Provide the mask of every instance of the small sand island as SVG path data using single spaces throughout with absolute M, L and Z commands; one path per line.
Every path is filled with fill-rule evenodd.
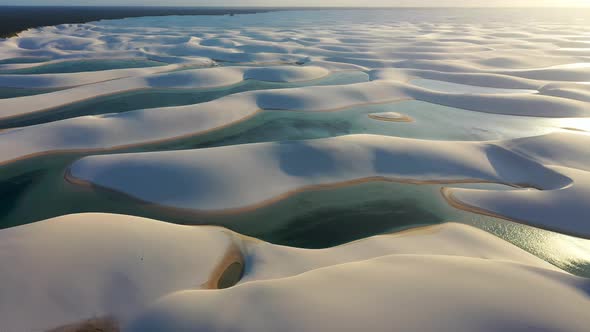
M 376 120 L 384 121 L 397 122 L 411 122 L 414 120 L 413 119 L 405 115 L 395 112 L 385 112 L 381 113 L 373 113 L 368 115 L 369 118 Z

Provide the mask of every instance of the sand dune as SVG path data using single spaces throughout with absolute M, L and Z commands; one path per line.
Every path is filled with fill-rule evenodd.
M 275 82 L 293 82 L 317 79 L 328 75 L 330 71 L 317 67 L 284 67 L 262 68 L 246 68 L 233 67 L 229 68 L 213 68 L 179 71 L 162 74 L 116 79 L 118 75 L 131 75 L 132 70 L 118 71 L 109 76 L 103 72 L 78 74 L 63 74 L 32 76 L 14 76 L 9 74 L 6 78 L 6 86 L 23 87 L 23 83 L 29 83 L 31 87 L 58 87 L 78 85 L 83 85 L 71 89 L 49 93 L 42 96 L 30 96 L 4 99 L 0 99 L 0 120 L 13 117 L 22 116 L 43 111 L 49 111 L 58 107 L 98 97 L 136 90 L 164 88 L 173 89 L 195 89 L 214 88 L 233 85 L 248 79 Z M 164 68 L 166 70 L 179 69 L 175 64 Z M 162 67 L 157 67 L 149 71 L 163 71 Z M 60 77 L 65 75 L 63 83 L 60 83 Z M 93 82 L 107 81 L 89 85 L 84 85 Z M 45 76 L 49 82 L 45 81 Z
M 117 190 L 146 201 L 172 207 L 200 210 L 219 210 L 239 208 L 260 203 L 306 187 L 347 182 L 362 179 L 378 178 L 418 182 L 437 182 L 450 183 L 467 181 L 530 185 L 539 188 L 559 188 L 569 185 L 570 179 L 539 164 L 493 144 L 418 140 L 368 135 L 353 135 L 325 139 L 295 142 L 265 143 L 205 149 L 163 152 L 124 154 L 86 157 L 75 163 L 69 169 L 69 177 Z M 178 190 L 183 190 L 184 195 L 173 195 Z M 136 181 L 140 178 L 150 179 L 146 181 Z
M 442 256 L 394 255 L 365 261 L 339 265 L 316 270 L 290 278 L 250 283 L 222 292 L 183 291 L 163 298 L 126 330 L 133 331 L 153 331 L 170 330 L 193 331 L 228 329 L 234 331 L 283 330 L 287 331 L 354 330 L 390 331 L 392 326 L 404 330 L 436 331 L 497 331 L 498 327 L 514 330 L 550 326 L 562 331 L 584 331 L 588 300 L 585 291 L 588 282 L 557 272 L 537 269 L 511 262 Z M 567 310 L 557 313 L 554 308 L 556 304 Z M 453 306 L 448 305 L 448 298 L 453 298 Z M 551 303 L 546 302 L 547 296 L 551 296 Z M 222 312 L 213 308 L 223 308 Z
M 380 207 L 409 227 L 452 220 L 474 224 L 551 261 L 536 249 L 558 237 L 576 256 L 555 264 L 579 275 L 589 275 L 586 247 L 554 231 L 589 239 L 590 145 L 590 20 L 578 11 L 455 10 L 451 9 L 293 11 L 210 17 L 148 17 L 36 28 L 0 42 L 0 166 L 2 170 L 0 224 L 0 233 L 0 331 L 67 331 L 96 328 L 130 331 L 392 331 L 519 331 L 526 330 L 587 331 L 589 280 L 571 275 L 489 233 L 461 224 L 450 223 L 373 237 L 392 228 L 363 224 L 374 219 L 371 203 L 342 218 L 331 210 L 337 203 L 380 199 L 368 186 L 394 182 L 399 200 L 380 202 Z M 107 211 L 163 218 L 156 214 L 187 217 L 186 224 L 224 224 L 223 217 L 252 222 L 252 229 L 271 223 L 287 237 L 313 234 L 324 248 L 342 239 L 368 237 L 345 245 L 317 250 L 278 246 L 216 227 L 174 225 L 162 221 L 115 214 L 69 214 L 83 211 Z M 300 192 L 318 190 L 335 204 L 322 205 L 311 194 L 286 208 L 278 202 Z M 421 215 L 414 206 L 423 188 L 437 204 Z M 256 218 L 266 206 L 282 210 L 279 218 Z M 331 188 L 351 189 L 354 184 L 367 190 L 338 197 Z M 308 207 L 321 210 L 320 217 L 305 215 Z M 558 253 L 564 245 L 542 249 Z M 362 235 L 347 236 L 353 227 Z
M 536 226 L 582 237 L 590 238 L 590 226 L 585 217 L 590 213 L 587 209 L 586 199 L 589 194 L 590 177 L 587 171 L 578 170 L 561 167 L 553 167 L 554 170 L 572 179 L 572 184 L 564 187 L 551 190 L 521 190 L 496 192 L 487 190 L 482 191 L 465 189 L 448 189 L 447 194 L 449 199 L 462 208 L 475 211 L 480 213 L 498 216 Z
M 0 87 L 26 88 L 63 88 L 72 87 L 94 83 L 119 79 L 129 77 L 138 76 L 161 72 L 169 71 L 182 68 L 177 65 L 169 65 L 159 67 L 132 69 L 121 69 L 107 70 L 89 73 L 87 72 L 76 73 L 54 74 L 20 75 L 9 74 L 1 76 Z
M 268 301 L 274 301 L 274 291 L 288 287 L 295 291 L 303 278 L 306 288 L 323 295 L 325 310 L 337 310 L 327 295 L 342 287 L 348 288 L 344 280 L 357 280 L 355 288 L 384 307 L 390 307 L 403 302 L 394 291 L 429 284 L 421 281 L 436 271 L 453 267 L 447 278 L 441 273 L 430 289 L 448 289 L 464 310 L 474 305 L 475 295 L 487 290 L 523 292 L 519 302 L 503 302 L 504 295 L 497 295 L 486 304 L 476 305 L 485 314 L 484 308 L 509 305 L 511 309 L 497 317 L 515 322 L 515 313 L 525 313 L 525 305 L 537 308 L 530 322 L 541 324 L 552 318 L 559 328 L 574 330 L 583 307 L 588 301 L 583 292 L 583 280 L 565 273 L 535 257 L 487 233 L 464 225 L 448 224 L 397 234 L 374 237 L 330 249 L 308 250 L 277 246 L 240 236 L 220 228 L 180 226 L 142 218 L 107 214 L 81 214 L 61 217 L 33 224 L 0 231 L 3 249 L 0 254 L 1 265 L 13 267 L 0 276 L 3 294 L 0 300 L 0 316 L 5 328 L 15 330 L 47 329 L 81 322 L 94 317 L 111 317 L 122 326 L 128 324 L 146 307 L 156 302 L 156 309 L 141 316 L 131 330 L 159 329 L 170 330 L 200 330 L 214 325 L 218 318 L 211 306 L 202 307 L 198 301 L 211 304 L 225 300 L 227 294 L 235 306 L 249 299 L 248 291 L 253 288 L 267 291 Z M 228 250 L 235 250 L 244 257 L 245 273 L 238 283 L 244 285 L 230 291 L 210 290 L 206 293 L 188 292 L 203 288 L 219 266 L 227 266 Z M 567 315 L 558 319 L 553 315 L 547 316 L 545 302 L 529 300 L 535 298 L 527 289 L 541 295 L 551 291 L 554 301 L 567 301 L 572 306 Z M 451 285 L 457 283 L 474 282 L 469 292 L 460 292 Z M 391 296 L 376 298 L 376 291 L 385 285 L 392 289 Z M 501 277 L 513 279 L 508 290 L 503 283 L 481 281 Z M 456 326 L 464 326 L 460 319 L 443 321 L 443 316 L 434 316 L 432 323 L 455 322 Z M 285 325 L 290 329 L 303 329 L 304 325 L 290 325 L 307 320 L 301 318 Z M 326 276 L 340 271 L 355 278 L 330 278 Z M 396 311 L 382 317 L 400 320 L 405 314 Z M 422 303 L 430 292 L 410 293 Z M 345 301 L 353 318 L 357 301 Z M 298 301 L 293 302 L 296 291 L 282 305 L 297 305 Z M 327 319 L 323 324 L 340 324 L 341 320 Z M 196 303 L 188 305 L 184 300 L 176 305 L 178 297 Z M 533 282 L 536 288 L 524 287 L 524 282 Z M 217 322 L 235 324 L 241 316 L 233 316 L 237 321 Z M 486 316 L 480 316 L 477 320 L 483 325 Z M 191 308 L 189 317 L 182 308 Z M 176 319 L 172 320 L 165 312 L 173 314 Z M 234 308 L 229 302 L 223 308 Z M 419 320 L 428 326 L 430 320 Z M 172 294 L 161 301 L 157 299 Z M 262 305 L 256 301 L 250 304 Z
M 590 110 L 585 102 L 555 97 L 521 93 L 509 94 L 449 94 L 421 88 L 404 83 L 386 80 L 379 80 L 370 82 L 336 86 L 308 87 L 267 91 L 250 91 L 229 96 L 206 103 L 193 105 L 133 111 L 124 113 L 74 118 L 5 132 L 0 145 L 6 145 L 0 153 L 1 163 L 45 153 L 74 150 L 90 151 L 145 144 L 200 134 L 244 120 L 261 110 L 330 111 L 361 105 L 411 99 L 424 100 L 435 104 L 488 113 L 528 116 L 563 117 L 582 117 L 590 114 Z M 33 96 L 17 98 L 33 112 L 51 106 L 51 100 L 61 104 L 64 98 L 82 99 L 85 95 L 94 95 L 97 88 L 100 94 L 130 89 L 129 82 L 124 80 L 102 83 L 51 93 L 59 98 L 47 100 Z M 198 75 L 209 75 L 218 70 L 227 74 L 203 81 L 214 85 L 226 83 L 233 78 L 237 81 L 243 79 L 239 69 L 227 68 L 215 68 L 208 72 L 197 71 Z M 173 81 L 163 80 L 161 85 L 169 87 L 173 84 L 184 87 L 192 81 L 193 76 L 180 71 Z M 13 99 L 0 99 L 9 106 L 5 108 L 3 114 L 7 117 L 26 114 L 26 108 L 18 108 Z M 325 72 L 312 70 L 319 75 Z M 182 79 L 189 79 L 187 84 Z M 79 139 L 68 139 L 75 136 Z
M 235 210 L 271 203 L 295 192 L 316 187 L 375 180 L 417 183 L 440 183 L 489 182 L 529 188 L 524 190 L 502 191 L 459 189 L 447 189 L 447 197 L 459 206 L 470 207 L 477 212 L 488 211 L 493 214 L 540 227 L 590 238 L 590 228 L 582 216 L 588 213 L 584 203 L 590 185 L 586 183 L 588 155 L 583 149 L 588 143 L 590 136 L 582 134 L 551 134 L 545 136 L 509 141 L 474 143 L 419 140 L 367 135 L 357 135 L 298 142 L 268 143 L 193 150 L 86 157 L 74 163 L 68 171 L 67 177 L 75 182 L 89 183 L 120 192 L 144 201 L 168 208 L 175 208 L 199 212 Z M 578 167 L 584 170 L 572 170 L 563 167 Z M 563 150 L 562 145 L 572 147 Z M 549 141 L 554 145 L 543 144 Z

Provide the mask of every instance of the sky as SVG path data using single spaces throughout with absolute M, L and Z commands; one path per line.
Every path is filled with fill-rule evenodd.
M 500 7 L 590 7 L 590 0 L 365 0 L 361 1 L 357 0 L 168 0 L 164 2 L 160 0 L 21 0 L 17 2 L 14 0 L 0 0 L 0 5 L 45 5 L 91 5 L 95 6 L 102 5 L 145 5 L 152 6 L 156 5 L 177 6 L 269 6 L 273 7 L 284 6 L 347 6 L 360 7 L 364 6 L 423 7 Z

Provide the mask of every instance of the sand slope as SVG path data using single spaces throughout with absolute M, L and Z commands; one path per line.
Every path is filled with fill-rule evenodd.
M 47 329 L 83 321 L 95 317 L 112 317 L 121 325 L 125 325 L 156 300 L 155 310 L 141 315 L 131 330 L 198 330 L 235 324 L 243 317 L 252 317 L 251 325 L 236 325 L 232 328 L 273 330 L 269 325 L 263 328 L 257 314 L 247 311 L 263 309 L 266 304 L 275 303 L 276 319 L 290 329 L 312 329 L 341 326 L 371 313 L 360 310 L 362 301 L 331 301 L 342 296 L 351 297 L 345 289 L 355 289 L 354 297 L 372 299 L 371 311 L 379 308 L 404 307 L 409 311 L 412 307 L 396 305 L 406 302 L 401 294 L 414 297 L 416 306 L 431 298 L 431 291 L 423 291 L 422 286 L 441 293 L 441 300 L 453 294 L 456 305 L 448 308 L 454 312 L 478 308 L 479 312 L 474 321 L 444 318 L 443 311 L 431 320 L 415 319 L 401 311 L 395 311 L 377 320 L 366 320 L 382 330 L 388 320 L 405 318 L 407 326 L 421 322 L 423 327 L 452 323 L 454 327 L 481 326 L 492 317 L 517 323 L 516 316 L 526 315 L 528 323 L 544 324 L 551 319 L 555 327 L 575 331 L 588 300 L 584 292 L 586 283 L 489 234 L 465 225 L 447 224 L 391 235 L 378 236 L 337 247 L 319 250 L 300 249 L 277 246 L 240 236 L 220 228 L 181 226 L 137 217 L 103 214 L 80 214 L 60 217 L 28 225 L 0 231 L 1 245 L 0 264 L 11 267 L 1 275 L 0 319 L 8 330 L 30 330 Z M 209 280 L 219 278 L 233 261 L 244 265 L 245 271 L 236 290 L 190 291 L 205 288 L 217 288 Z M 553 300 L 568 306 L 567 316 L 548 315 L 544 302 L 534 300 L 533 292 L 539 296 L 551 292 Z M 327 313 L 339 314 L 345 320 L 325 319 L 321 322 L 306 310 L 314 306 L 299 306 L 300 301 L 320 301 Z M 220 318 L 218 308 L 238 308 L 241 313 Z M 519 292 L 518 301 L 506 301 L 506 292 Z M 433 272 L 440 277 L 430 282 L 421 279 L 431 277 Z M 491 282 L 495 278 L 505 278 L 513 282 Z M 461 292 L 457 287 L 467 284 L 471 286 Z M 407 292 L 419 286 L 422 292 Z M 536 287 L 524 287 L 524 283 L 533 283 Z M 285 296 L 275 299 L 277 291 Z M 241 305 L 250 301 L 257 306 Z M 525 305 L 533 306 L 535 310 L 525 309 Z M 282 314 L 293 315 L 292 321 Z
M 89 183 L 113 190 L 165 208 L 175 208 L 198 212 L 238 210 L 271 203 L 299 191 L 362 181 L 395 181 L 415 183 L 438 183 L 489 182 L 527 188 L 508 191 L 497 191 L 447 188 L 444 195 L 456 206 L 477 211 L 481 210 L 536 226 L 590 238 L 590 226 L 582 216 L 588 213 L 585 202 L 589 186 L 587 171 L 564 168 L 588 164 L 588 155 L 583 149 L 588 143 L 590 136 L 583 134 L 563 133 L 516 140 L 478 143 L 416 140 L 370 135 L 354 135 L 325 139 L 295 142 L 267 143 L 194 150 L 86 157 L 76 162 L 69 168 L 67 178 L 76 183 Z M 571 147 L 563 150 L 562 145 Z M 543 144 L 548 141 L 554 144 Z
M 167 330 L 190 331 L 217 330 L 246 331 L 338 331 L 353 330 L 390 331 L 393 327 L 407 331 L 496 331 L 500 329 L 513 330 L 550 327 L 562 331 L 585 331 L 588 301 L 586 281 L 570 277 L 562 273 L 544 270 L 509 262 L 450 256 L 393 255 L 370 260 L 328 267 L 290 278 L 250 283 L 220 292 L 185 291 L 176 293 L 159 301 L 133 324 L 127 331 L 156 331 Z M 564 310 L 556 313 L 555 304 Z M 547 303 L 547 295 L 551 298 L 551 303 Z

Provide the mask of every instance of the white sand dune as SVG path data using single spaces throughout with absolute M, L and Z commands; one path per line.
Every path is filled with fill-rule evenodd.
M 160 331 L 164 330 L 191 331 L 229 330 L 234 331 L 335 331 L 356 330 L 389 331 L 393 328 L 408 331 L 484 331 L 542 329 L 550 326 L 560 331 L 585 331 L 587 327 L 585 323 L 588 304 L 587 281 L 556 272 L 524 266 L 517 263 L 464 257 L 408 255 L 392 255 L 365 261 L 327 267 L 290 278 L 255 282 L 218 292 L 188 291 L 178 292 L 160 300 L 125 331 Z M 563 310 L 556 311 L 556 305 Z
M 585 148 L 590 140 L 590 135 L 562 133 L 509 141 L 474 143 L 418 140 L 369 135 L 356 135 L 298 142 L 266 143 L 182 151 L 124 154 L 87 157 L 75 162 L 69 169 L 68 177 L 75 182 L 89 183 L 120 192 L 135 198 L 167 208 L 174 208 L 197 212 L 236 210 L 269 203 L 296 192 L 322 186 L 373 180 L 385 180 L 418 183 L 490 182 L 532 188 L 508 191 L 460 189 L 446 188 L 446 195 L 454 204 L 548 229 L 590 238 L 590 226 L 583 216 L 589 213 L 585 201 L 589 194 L 588 154 Z
M 540 90 L 542 94 L 565 98 L 587 102 L 590 102 L 590 84 L 552 83 L 544 86 Z
M 379 236 L 328 249 L 314 250 L 282 247 L 243 237 L 220 228 L 180 226 L 137 217 L 103 214 L 80 214 L 60 217 L 28 225 L 0 231 L 1 244 L 0 264 L 12 267 L 1 274 L 0 318 L 4 328 L 11 330 L 44 330 L 97 317 L 112 317 L 123 326 L 156 301 L 155 308 L 142 315 L 131 330 L 200 330 L 224 324 L 238 324 L 242 315 L 229 315 L 236 320 L 218 317 L 219 308 L 247 313 L 248 307 L 261 308 L 267 303 L 274 303 L 290 313 L 303 316 L 282 322 L 290 330 L 315 330 L 320 327 L 340 326 L 344 320 L 364 318 L 357 301 L 331 301 L 351 289 L 349 282 L 354 282 L 355 296 L 373 298 L 371 309 L 398 307 L 395 311 L 379 316 L 386 320 L 393 319 L 410 327 L 446 324 L 464 329 L 470 326 L 486 330 L 482 324 L 492 318 L 518 324 L 518 318 L 527 317 L 525 324 L 545 324 L 550 321 L 562 330 L 576 330 L 588 301 L 585 280 L 570 275 L 494 236 L 465 225 L 447 224 L 391 235 Z M 433 292 L 450 292 L 441 299 L 453 298 L 452 312 L 480 309 L 475 321 L 444 318 L 447 314 L 433 315 L 429 321 L 403 312 L 416 309 L 402 305 L 408 299 L 399 293 L 402 289 L 413 290 L 405 293 L 423 306 Z M 245 265 L 244 276 L 237 282 L 244 285 L 231 290 L 190 291 L 209 286 L 233 261 Z M 322 325 L 300 302 L 313 300 L 297 294 L 317 294 L 325 310 L 340 315 L 340 319 L 324 319 Z M 550 291 L 553 300 L 568 306 L 567 315 L 548 315 L 549 302 L 534 300 Z M 266 293 L 256 302 L 247 294 L 254 289 Z M 286 292 L 288 286 L 295 293 L 276 299 L 274 291 Z M 507 292 L 517 292 L 519 301 L 506 301 Z M 385 330 L 385 321 L 363 321 Z M 258 314 L 248 314 L 260 331 Z M 253 328 L 240 324 L 233 327 L 247 330 Z M 285 319 L 281 308 L 275 319 Z M 495 278 L 506 278 L 512 282 L 498 282 Z M 525 287 L 524 283 L 532 283 L 536 287 Z M 345 306 L 337 310 L 336 303 Z M 339 277 L 328 277 L 337 272 Z M 306 291 L 299 290 L 305 284 Z
M 516 89 L 510 89 L 486 87 L 440 81 L 429 79 L 415 79 L 408 82 L 412 85 L 431 90 L 453 94 L 525 94 L 536 93 L 536 90 Z
M 510 115 L 548 117 L 586 117 L 590 115 L 588 111 L 588 103 L 580 101 L 528 93 L 504 94 L 452 94 L 414 87 L 410 85 L 405 88 L 406 94 L 411 96 L 415 99 L 442 105 L 487 113 Z
M 10 74 L 1 76 L 0 87 L 29 88 L 59 88 L 72 87 L 94 83 L 120 79 L 128 77 L 143 76 L 137 79 L 124 81 L 129 85 L 129 90 L 144 88 L 196 88 L 221 86 L 234 84 L 246 79 L 275 82 L 295 82 L 312 80 L 327 76 L 330 72 L 324 68 L 307 66 L 300 67 L 277 66 L 270 68 L 245 68 L 241 67 L 221 68 L 208 68 L 179 71 L 172 73 L 152 75 L 182 69 L 184 65 L 171 65 L 147 68 L 104 70 L 105 71 L 55 74 L 20 75 Z M 53 98 L 50 94 L 46 98 Z
M 177 27 L 163 26 L 121 26 L 116 23 L 59 26 L 27 30 L 19 37 L 0 41 L 0 56 L 11 57 L 49 56 L 53 63 L 67 59 L 92 59 L 92 55 L 146 56 L 155 60 L 186 65 L 206 60 L 244 63 L 273 64 L 304 62 L 315 66 L 300 68 L 221 68 L 192 70 L 185 73 L 153 74 L 175 67 L 173 65 L 157 68 L 118 70 L 88 73 L 30 75 L 0 75 L 0 87 L 43 88 L 76 87 L 70 90 L 56 92 L 33 98 L 25 97 L 0 100 L 0 119 L 47 110 L 79 101 L 125 91 L 150 88 L 208 88 L 235 84 L 244 79 L 255 79 L 279 82 L 289 82 L 315 79 L 326 75 L 331 71 L 356 69 L 369 70 L 391 67 L 401 68 L 409 75 L 433 80 L 503 89 L 535 90 L 549 83 L 587 81 L 588 69 L 583 55 L 554 54 L 564 46 L 581 47 L 584 35 L 573 29 L 552 36 L 545 28 L 521 34 L 498 32 L 496 28 L 456 26 L 446 29 L 422 26 L 418 23 L 377 26 L 360 24 L 354 33 L 347 27 L 336 25 L 325 31 L 298 26 L 272 30 L 273 25 L 281 26 L 278 12 L 269 20 L 270 27 L 263 28 L 243 15 L 224 29 L 215 29 L 220 24 L 229 24 L 224 20 L 205 19 L 211 26 L 199 26 L 196 22 L 184 19 L 176 21 Z M 500 92 L 472 87 L 447 85 L 441 95 L 426 95 L 421 91 L 408 92 L 408 98 L 416 98 L 477 111 L 530 116 L 587 116 L 587 105 L 575 103 L 588 99 L 570 91 L 547 93 L 560 99 L 544 99 L 540 96 L 529 96 L 525 99 L 514 96 L 507 100 L 483 99 L 447 100 L 446 93 Z M 464 39 L 454 36 L 456 29 L 464 29 L 468 34 Z M 77 86 L 106 80 L 112 81 L 84 87 Z M 241 30 L 233 27 L 241 22 L 244 26 Z M 373 77 L 384 79 L 384 75 L 377 73 Z M 518 45 L 527 47 L 526 51 L 518 49 Z M 140 18 L 127 22 L 143 22 Z M 186 32 L 196 24 L 198 28 Z
M 590 225 L 585 218 L 590 212 L 586 203 L 590 186 L 590 167 L 588 162 L 590 155 L 587 148 L 590 136 L 560 133 L 539 137 L 518 139 L 501 144 L 506 148 L 544 164 L 555 171 L 571 179 L 572 183 L 561 188 L 555 188 L 551 190 L 517 190 L 506 192 L 498 192 L 487 190 L 482 191 L 465 189 L 448 189 L 447 193 L 452 200 L 464 208 L 473 209 L 481 213 L 495 215 L 530 224 L 539 227 L 546 228 L 587 238 L 590 237 Z
M 253 15 L 146 17 L 30 29 L 13 38 L 0 40 L 0 123 L 3 128 L 33 120 L 39 124 L 0 130 L 0 166 L 43 155 L 46 159 L 6 167 L 8 198 L 0 210 L 14 219 L 26 204 L 34 220 L 39 193 L 56 184 L 56 199 L 47 201 L 69 212 L 77 202 L 60 202 L 65 179 L 71 182 L 65 191 L 81 189 L 115 192 L 160 208 L 204 219 L 219 213 L 238 213 L 273 203 L 297 192 L 376 181 L 396 181 L 411 184 L 446 184 L 441 194 L 452 207 L 590 239 L 588 198 L 590 194 L 590 135 L 583 134 L 590 111 L 590 18 L 572 19 L 580 12 L 479 11 L 478 10 L 342 10 L 272 12 Z M 288 248 L 245 237 L 221 228 L 180 226 L 138 217 L 104 214 L 77 214 L 0 230 L 0 331 L 68 331 L 81 322 L 133 332 L 166 331 L 522 331 L 527 330 L 588 331 L 589 280 L 574 276 L 492 235 L 465 225 L 447 224 L 363 239 L 349 244 L 321 250 Z M 177 94 L 182 89 L 212 90 L 237 85 L 247 80 L 266 82 L 234 86 L 243 91 L 193 105 L 197 98 L 152 109 L 150 92 Z M 92 155 L 135 148 L 159 150 L 165 142 L 193 144 L 187 139 L 199 135 L 199 144 L 241 144 L 191 150 Z M 113 97 L 98 114 L 58 120 L 74 103 L 104 100 Z M 146 108 L 127 111 L 135 101 L 128 92 L 147 90 Z M 82 158 L 67 166 L 52 153 L 80 153 Z M 451 138 L 480 139 L 482 131 L 499 140 L 451 142 Z M 101 211 L 84 197 L 80 211 Z M 458 186 L 467 182 L 503 184 L 499 186 Z M 131 69 L 130 58 L 147 67 Z M 452 126 L 447 114 L 461 114 Z M 385 135 L 431 138 L 420 140 Z M 35 95 L 41 89 L 58 90 Z M 349 79 L 359 73 L 362 80 Z
M 248 79 L 275 82 L 296 82 L 317 79 L 327 76 L 330 72 L 322 68 L 307 66 L 302 67 L 244 68 L 236 67 L 196 69 L 153 75 L 149 75 L 149 71 L 156 72 L 162 71 L 162 67 L 138 70 L 148 75 L 144 76 L 116 79 L 116 78 L 131 74 L 133 70 L 115 71 L 110 75 L 104 71 L 95 73 L 61 74 L 53 74 L 33 76 L 27 75 L 9 75 L 5 77 L 7 86 L 23 87 L 22 84 L 28 82 L 34 87 L 41 87 L 45 83 L 47 87 L 58 87 L 87 84 L 92 82 L 107 81 L 99 83 L 81 86 L 66 90 L 48 93 L 41 96 L 29 96 L 4 99 L 0 99 L 0 119 L 4 119 L 44 111 L 49 111 L 58 107 L 98 97 L 137 90 L 153 88 L 195 89 L 214 88 L 233 85 Z M 170 70 L 180 68 L 176 65 L 169 65 L 165 69 Z
M 202 104 L 133 111 L 123 113 L 81 117 L 28 127 L 3 133 L 0 143 L 0 164 L 45 153 L 76 150 L 84 151 L 101 150 L 144 144 L 196 135 L 244 120 L 261 110 L 330 111 L 361 105 L 390 102 L 409 99 L 416 99 L 446 106 L 497 114 L 556 117 L 581 117 L 590 115 L 590 110 L 585 102 L 555 97 L 524 93 L 508 94 L 449 94 L 421 88 L 393 80 L 379 80 L 371 82 L 336 86 L 308 87 L 265 91 L 250 91 L 232 95 Z M 95 84 L 51 93 L 55 98 L 48 100 L 34 96 L 5 99 L 0 99 L 0 105 L 5 104 L 2 113 L 4 117 L 9 118 L 29 112 L 35 112 L 52 106 L 52 101 L 62 105 L 65 98 L 82 99 L 86 97 L 129 90 L 133 86 L 188 87 L 202 82 L 210 87 L 229 84 L 231 80 L 241 81 L 244 69 L 229 67 L 167 74 L 155 80 L 138 80 L 133 78 Z M 297 75 L 288 69 L 282 70 L 280 66 L 273 75 L 286 75 L 285 79 L 304 79 L 323 76 L 324 71 L 309 67 L 302 67 Z M 246 71 L 260 79 L 267 77 L 267 71 Z M 20 109 L 17 100 L 23 101 Z
M 2 163 L 51 152 L 79 150 L 84 151 L 100 150 L 152 143 L 200 134 L 246 119 L 262 109 L 276 109 L 306 111 L 328 111 L 377 101 L 384 102 L 404 99 L 396 85 L 374 82 L 369 84 L 354 84 L 342 86 L 310 87 L 268 91 L 254 91 L 232 95 L 206 103 L 194 105 L 134 111 L 122 113 L 80 117 L 12 130 L 1 133 L 0 152 Z M 41 98 L 30 98 L 40 105 L 46 105 Z
M 514 76 L 540 80 L 563 81 L 582 82 L 587 81 L 590 76 L 590 67 L 578 66 L 580 67 L 552 67 L 544 69 L 532 70 L 521 70 L 505 72 L 504 73 Z
M 431 80 L 455 83 L 469 86 L 497 88 L 507 90 L 507 92 L 512 92 L 522 90 L 529 92 L 532 90 L 537 90 L 546 83 L 543 81 L 533 80 L 492 73 L 452 73 L 427 70 L 406 69 L 402 71 L 409 76 L 413 76 Z M 378 76 L 385 77 L 389 73 L 395 76 L 395 71 L 401 71 L 398 69 L 383 69 L 374 71 Z M 458 91 L 450 90 L 453 92 L 458 93 Z M 491 90 L 481 90 L 487 92 Z
M 26 331 L 45 330 L 85 319 L 112 314 L 123 316 L 133 314 L 139 307 L 169 292 L 181 289 L 198 288 L 207 281 L 232 244 L 232 235 L 220 229 L 172 226 L 165 223 L 124 216 L 93 214 L 76 216 L 67 216 L 20 227 L 0 231 L 2 242 L 0 254 L 2 265 L 11 267 L 3 270 L 0 303 L 0 314 L 3 328 L 12 331 Z
M 453 189 L 448 191 L 449 198 L 464 208 L 471 209 L 480 213 L 498 216 L 539 227 L 590 239 L 590 225 L 587 218 L 590 212 L 586 201 L 590 194 L 590 172 L 560 167 L 551 168 L 572 179 L 572 184 L 564 187 L 551 190 L 517 190 L 506 192 L 501 192 L 485 190 Z
M 166 206 L 199 210 L 218 210 L 239 208 L 258 204 L 307 187 L 375 178 L 417 182 L 445 182 L 480 181 L 529 186 L 545 189 L 561 188 L 570 184 L 569 178 L 551 170 L 539 163 L 502 147 L 503 142 L 477 143 L 418 140 L 369 135 L 354 135 L 300 142 L 266 143 L 193 150 L 87 157 L 73 164 L 68 172 L 73 179 L 86 181 L 131 195 L 140 199 Z M 589 140 L 587 135 L 569 134 L 566 139 L 583 144 Z M 173 195 L 180 187 L 185 188 L 184 195 Z M 135 176 L 151 180 L 145 181 L 136 181 Z M 247 169 L 248 176 L 242 176 Z
M 179 69 L 182 67 L 175 65 L 167 65 L 158 67 L 130 69 L 123 69 L 107 70 L 95 72 L 67 73 L 63 74 L 50 74 L 22 75 L 10 74 L 1 76 L 0 87 L 29 88 L 61 88 L 72 87 L 94 83 L 107 81 L 136 76 L 146 75 Z
M 510 150 L 535 160 L 546 165 L 556 165 L 588 171 L 590 171 L 590 165 L 588 161 L 590 157 L 590 152 L 587 148 L 590 139 L 590 135 L 565 133 L 555 133 L 547 135 L 534 137 L 529 137 L 503 142 L 501 145 Z

